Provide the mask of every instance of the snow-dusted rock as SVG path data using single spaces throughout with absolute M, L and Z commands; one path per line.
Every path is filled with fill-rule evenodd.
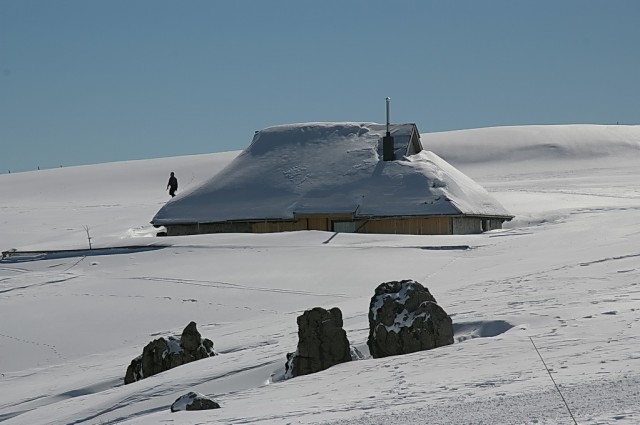
M 142 354 L 133 360 L 127 369 L 124 381 L 125 385 L 187 363 L 209 357 L 214 356 L 213 346 L 213 342 L 207 338 L 202 338 L 196 327 L 196 323 L 191 321 L 184 330 L 180 338 L 174 336 L 170 336 L 166 338 L 162 337 L 152 341 L 144 347 Z
M 171 406 L 171 412 L 183 411 L 204 410 L 217 409 L 221 406 L 216 402 L 199 393 L 194 392 L 190 392 L 178 398 Z
M 196 323 L 192 321 L 187 326 L 183 331 L 181 338 L 181 345 L 186 351 L 190 352 L 197 351 L 199 347 L 202 343 L 201 334 L 197 331 Z
M 419 283 L 412 280 L 405 280 L 381 283 L 376 289 L 370 303 L 369 318 L 370 331 L 367 343 L 372 357 L 377 358 L 431 349 L 453 343 L 453 331 L 452 320 L 444 310 L 437 304 L 435 299 L 428 290 Z
M 287 354 L 285 379 L 317 372 L 328 368 L 334 365 L 353 360 L 348 339 L 343 328 L 342 314 L 340 308 L 325 309 L 317 307 L 306 311 L 297 318 L 299 340 L 296 352 Z
M 350 351 L 351 359 L 355 361 L 358 360 L 364 360 L 366 357 L 358 348 L 352 345 L 351 347 L 350 345 Z

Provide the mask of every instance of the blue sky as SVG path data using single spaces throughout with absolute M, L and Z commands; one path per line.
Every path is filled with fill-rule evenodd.
M 392 122 L 416 122 L 421 132 L 508 125 L 585 123 L 608 124 L 640 124 L 640 1 L 497 0 L 489 1 L 263 0 L 195 1 L 137 0 L 86 1 L 82 0 L 0 0 L 0 173 L 125 160 L 195 154 L 243 149 L 250 143 L 254 131 L 271 125 L 313 121 L 385 121 L 385 96 L 392 97 Z

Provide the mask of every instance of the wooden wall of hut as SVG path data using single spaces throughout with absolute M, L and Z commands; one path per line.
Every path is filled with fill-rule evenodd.
M 361 219 L 353 219 L 353 215 L 337 214 L 319 215 L 296 216 L 294 220 L 273 220 L 180 224 L 166 226 L 168 236 L 210 233 L 266 233 L 311 230 L 326 231 L 332 231 L 349 228 L 358 233 L 389 234 L 437 235 L 458 234 L 472 234 L 501 228 L 503 220 L 477 217 L 396 217 Z M 340 226 L 333 225 L 340 222 Z
M 451 234 L 452 229 L 451 224 L 451 217 L 409 217 L 401 218 L 390 218 L 370 219 L 360 225 L 359 233 L 397 234 L 434 235 L 442 235 Z

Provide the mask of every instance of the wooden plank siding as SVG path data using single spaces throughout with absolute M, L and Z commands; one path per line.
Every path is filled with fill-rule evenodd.
M 311 215 L 297 216 L 292 220 L 274 220 L 179 224 L 166 226 L 168 236 L 172 236 L 207 233 L 266 233 L 311 230 L 326 231 L 333 231 L 333 221 L 353 222 L 355 233 L 389 234 L 439 235 L 480 233 L 487 230 L 500 229 L 504 220 L 492 218 L 468 217 L 396 217 L 361 219 L 354 219 L 352 214 L 331 214 L 327 215 Z
M 332 221 L 353 221 L 354 217 L 353 214 L 325 214 L 321 215 L 317 214 L 295 214 L 294 219 L 300 222 L 304 222 L 306 225 L 305 230 L 332 231 Z
M 326 217 L 308 217 L 310 218 L 299 219 L 306 221 L 307 225 L 307 230 L 329 231 L 329 219 Z
M 251 223 L 253 233 L 265 233 L 282 232 L 302 230 L 306 230 L 306 223 L 301 222 L 287 221 L 265 221 L 263 222 L 257 222 Z
M 359 233 L 397 234 L 435 235 L 442 235 L 451 234 L 451 217 L 401 217 L 397 218 L 375 219 L 368 220 L 357 226 Z
M 452 234 L 477 234 L 482 233 L 482 219 L 475 217 L 454 217 L 453 220 Z
M 306 230 L 332 231 L 332 221 L 353 221 L 353 214 L 332 214 L 330 215 L 296 215 L 293 221 L 272 221 L 252 222 L 253 233 L 263 233 Z
M 296 221 L 274 221 L 256 222 L 252 224 L 254 233 L 262 233 L 306 230 L 333 231 L 332 222 L 337 221 L 354 221 L 356 232 L 361 233 L 400 234 L 419 234 L 426 235 L 431 234 L 435 235 L 452 234 L 452 218 L 448 217 L 400 217 L 358 220 L 354 220 L 352 215 L 328 215 L 324 216 L 314 215 L 307 216 L 296 216 Z
M 504 221 L 503 219 L 487 219 L 483 221 L 483 231 L 489 231 L 491 230 L 502 229 L 502 225 Z

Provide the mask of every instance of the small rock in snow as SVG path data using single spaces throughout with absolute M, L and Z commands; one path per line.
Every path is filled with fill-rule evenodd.
M 175 401 L 171 406 L 171 412 L 183 411 L 204 410 L 217 409 L 221 406 L 216 402 L 212 400 L 201 394 L 193 392 L 189 392 L 175 400 Z

